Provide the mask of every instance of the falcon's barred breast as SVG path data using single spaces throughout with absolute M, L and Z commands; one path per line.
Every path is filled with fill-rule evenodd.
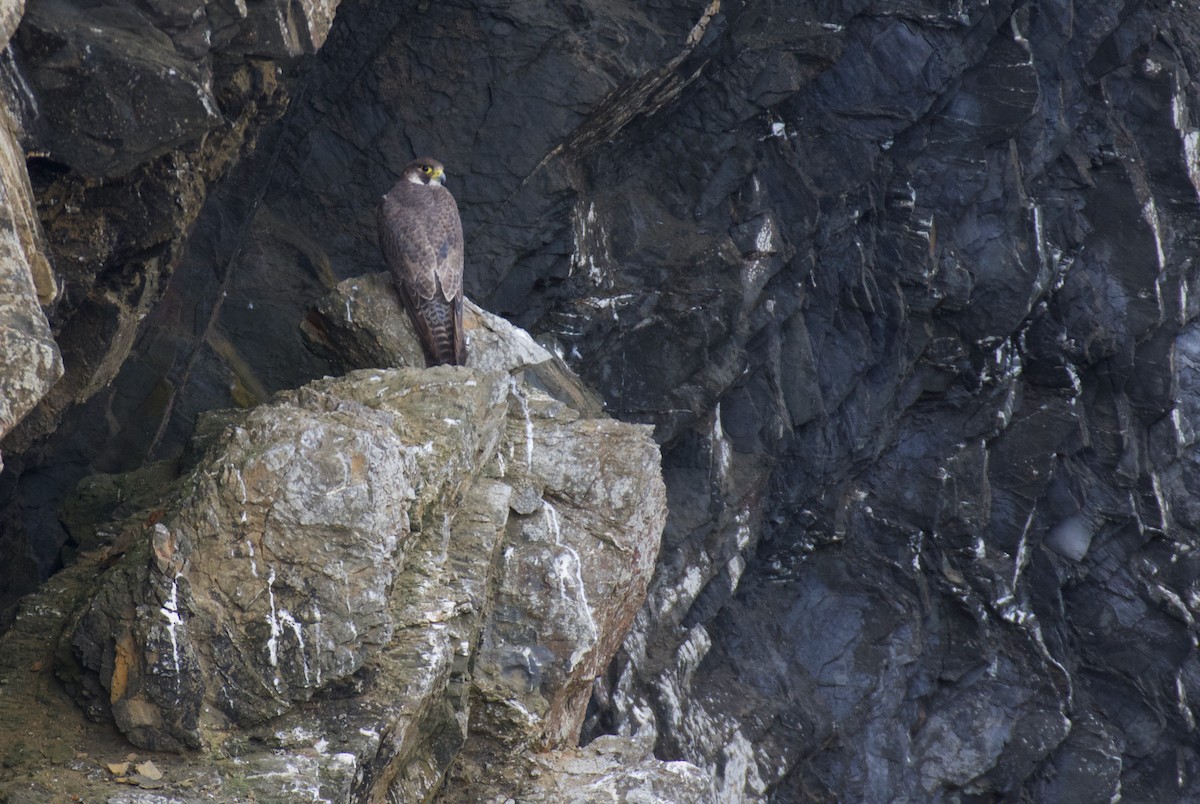
M 422 344 L 427 366 L 447 364 L 464 365 L 466 358 L 462 318 L 463 300 L 463 234 L 457 204 L 444 185 L 444 167 L 436 160 L 423 156 L 408 164 L 394 186 L 383 198 L 379 211 L 379 229 L 381 246 L 399 292 Z

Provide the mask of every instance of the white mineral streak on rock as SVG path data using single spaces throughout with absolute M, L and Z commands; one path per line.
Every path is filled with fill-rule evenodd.
M 1179 446 L 1187 446 L 1188 440 L 1184 431 L 1184 427 L 1185 423 L 1183 415 L 1178 406 L 1171 408 L 1170 417 L 1174 431 L 1176 444 Z
M 1034 504 L 1027 516 L 1019 541 L 1017 554 L 1014 561 L 1013 577 L 1011 583 L 1014 594 L 1019 583 L 1021 574 L 1028 562 L 1029 554 L 1029 542 L 1028 538 L 1037 508 Z
M 721 404 L 719 401 L 714 408 L 711 432 L 712 447 L 711 454 L 713 462 L 714 476 L 719 482 L 723 482 L 729 473 L 732 456 L 732 448 L 723 431 L 721 420 Z
M 1045 237 L 1043 229 L 1042 211 L 1039 205 L 1033 204 L 1032 208 L 1034 227 L 1035 244 L 1041 266 L 1045 269 L 1049 264 L 1045 243 Z
M 1073 684 L 1072 675 L 1062 663 L 1052 655 L 1045 641 L 1041 625 L 1033 615 L 1031 623 L 1027 630 L 1033 637 L 1035 642 L 1038 646 L 1041 654 L 1049 663 L 1057 669 L 1065 685 L 1067 705 L 1073 700 Z
M 1200 132 L 1192 126 L 1187 99 L 1190 86 L 1189 82 L 1182 81 L 1176 76 L 1173 82 L 1172 105 L 1172 119 L 1174 127 L 1179 133 L 1184 150 L 1186 170 L 1190 181 L 1197 194 L 1197 200 L 1200 200 Z
M 1150 474 L 1153 490 L 1159 513 L 1159 518 L 1158 529 L 1164 533 L 1169 532 L 1170 524 L 1170 501 L 1167 495 L 1163 491 L 1161 478 L 1157 471 L 1152 471 Z
M 603 226 L 596 226 L 596 211 L 594 203 L 588 201 L 586 210 L 582 209 L 582 201 L 574 210 L 572 220 L 574 246 L 571 258 L 569 273 L 573 274 L 576 269 L 586 269 L 588 281 L 595 287 L 611 287 L 612 280 L 606 265 L 612 260 L 607 233 Z
M 1162 284 L 1165 279 L 1166 259 L 1162 226 L 1156 202 L 1153 198 L 1147 198 L 1142 207 L 1142 217 L 1149 226 L 1153 234 L 1155 243 L 1158 272 L 1154 284 L 1156 299 L 1161 317 L 1164 307 L 1164 301 L 1162 291 Z
M 36 119 L 40 116 L 38 100 L 26 76 L 24 71 L 13 56 L 13 50 L 5 46 L 0 56 L 8 74 L 12 77 L 15 89 L 19 97 L 19 104 L 26 105 L 32 118 Z M 3 39 L 6 45 L 12 30 L 5 30 Z M 14 3 L 8 7 L 17 6 L 18 19 L 21 12 L 20 7 Z
M 1189 702 L 1189 697 L 1186 684 L 1183 677 L 1185 671 L 1183 667 L 1176 672 L 1175 681 L 1176 705 L 1188 728 L 1193 733 L 1196 729 L 1196 718 Z
M 615 321 L 619 320 L 618 310 L 632 303 L 636 297 L 635 294 L 618 294 L 607 297 L 586 297 L 581 302 L 597 310 L 608 310 L 613 320 Z

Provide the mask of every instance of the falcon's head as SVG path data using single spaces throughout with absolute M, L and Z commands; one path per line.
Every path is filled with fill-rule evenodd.
M 438 186 L 443 185 L 445 176 L 443 165 L 437 160 L 427 157 L 421 157 L 409 163 L 405 168 L 401 177 L 415 184 Z

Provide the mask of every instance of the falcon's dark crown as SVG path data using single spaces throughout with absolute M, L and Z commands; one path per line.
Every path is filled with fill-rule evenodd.
M 414 183 L 439 186 L 443 184 L 445 176 L 443 166 L 438 160 L 428 157 L 421 157 L 409 163 L 405 168 L 402 174 L 402 178 Z

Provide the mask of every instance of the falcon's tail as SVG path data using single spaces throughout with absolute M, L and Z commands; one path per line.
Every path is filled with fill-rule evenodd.
M 450 302 L 436 296 L 432 299 L 420 299 L 410 312 L 425 355 L 427 366 L 446 365 L 465 365 L 466 357 L 462 319 L 462 300 Z

